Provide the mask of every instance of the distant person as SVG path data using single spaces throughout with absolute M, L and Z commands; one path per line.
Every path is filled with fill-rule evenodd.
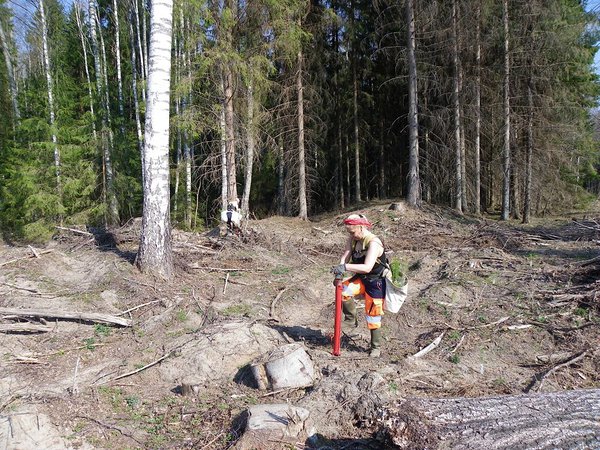
M 229 201 L 227 205 L 226 210 L 221 211 L 221 221 L 227 225 L 227 230 L 230 232 L 234 232 L 241 229 L 242 216 L 239 210 L 239 200 L 235 199 L 236 200 Z
M 349 237 L 348 237 L 345 250 L 338 265 L 332 268 L 334 274 L 341 275 L 348 271 L 355 274 L 343 282 L 342 303 L 345 324 L 356 327 L 358 323 L 355 300 L 355 296 L 364 295 L 366 322 L 371 335 L 370 350 L 370 357 L 379 357 L 381 353 L 383 304 L 386 291 L 386 282 L 384 274 L 387 263 L 384 247 L 380 239 L 367 229 L 373 226 L 363 214 L 353 214 L 343 221 Z

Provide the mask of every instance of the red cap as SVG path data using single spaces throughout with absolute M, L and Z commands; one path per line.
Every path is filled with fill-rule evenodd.
M 360 225 L 365 226 L 369 228 L 373 226 L 372 225 L 368 220 L 368 219 L 364 217 L 359 217 L 361 218 L 349 218 L 344 220 L 344 224 L 347 225 Z

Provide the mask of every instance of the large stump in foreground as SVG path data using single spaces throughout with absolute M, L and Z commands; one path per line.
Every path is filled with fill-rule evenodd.
M 429 399 L 419 398 L 398 402 L 382 409 L 382 419 L 385 430 L 396 445 L 403 449 L 512 449 L 600 449 L 600 389 L 571 391 L 543 394 L 492 397 L 482 398 Z

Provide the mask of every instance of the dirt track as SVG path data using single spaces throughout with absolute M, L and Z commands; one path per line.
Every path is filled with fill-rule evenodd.
M 175 232 L 176 276 L 169 282 L 144 278 L 131 266 L 137 246 L 136 222 L 107 234 L 84 235 L 65 231 L 36 258 L 27 247 L 2 246 L 0 253 L 0 307 L 99 312 L 116 315 L 130 309 L 133 328 L 117 328 L 99 324 L 58 321 L 46 323 L 52 331 L 36 334 L 1 334 L 2 370 L 0 377 L 0 448 L 5 441 L 9 448 L 34 448 L 40 437 L 30 431 L 42 422 L 44 448 L 229 448 L 240 435 L 239 414 L 252 404 L 289 402 L 309 409 L 321 439 L 318 445 L 333 448 L 379 448 L 372 439 L 375 404 L 391 399 L 411 397 L 471 397 L 600 387 L 599 312 L 595 281 L 599 275 L 597 223 L 590 221 L 556 221 L 525 228 L 455 215 L 444 209 L 389 211 L 389 202 L 362 208 L 393 257 L 405 259 L 411 266 L 409 298 L 398 315 L 385 315 L 383 357 L 377 360 L 367 358 L 368 334 L 365 323 L 342 336 L 342 356 L 330 355 L 334 300 L 329 268 L 338 262 L 344 241 L 343 216 L 322 216 L 310 222 L 278 217 L 250 222 L 243 236 L 218 237 L 213 231 L 202 234 Z M 246 367 L 256 356 L 289 342 L 303 342 L 320 374 L 320 381 L 312 389 L 265 393 L 244 385 Z M 205 380 L 197 398 L 182 397 L 177 391 L 182 378 L 194 374 Z M 408 358 L 443 334 L 440 345 L 421 359 Z M 542 377 L 544 372 L 584 352 L 583 357 Z M 114 379 L 163 358 L 160 363 L 121 379 Z M 14 320 L 6 318 L 0 324 L 13 324 Z

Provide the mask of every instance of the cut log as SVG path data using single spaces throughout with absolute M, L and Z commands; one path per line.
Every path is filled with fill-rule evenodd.
M 250 450 L 254 449 L 269 450 L 278 450 L 284 448 L 297 448 L 295 444 L 302 442 L 315 433 L 314 423 L 310 418 L 310 413 L 307 409 L 287 404 L 280 404 L 256 405 L 248 408 L 246 429 L 242 438 L 236 443 L 235 450 Z
M 262 390 L 269 389 L 275 391 L 283 389 L 300 388 L 311 386 L 316 382 L 316 373 L 311 358 L 306 352 L 301 344 L 293 343 L 276 349 L 260 359 L 259 361 L 251 365 L 250 369 L 251 373 L 255 380 L 254 386 Z
M 380 421 L 393 443 L 402 449 L 422 448 L 475 449 L 515 449 L 554 448 L 567 449 L 600 448 L 600 389 L 590 389 L 531 395 L 504 396 L 480 398 L 431 399 L 415 398 L 397 402 L 381 409 Z
M 0 324 L 0 333 L 39 333 L 48 332 L 52 330 L 52 328 L 48 326 L 40 324 L 28 323 L 15 323 L 11 324 Z
M 12 308 L 0 308 L 0 316 L 11 316 L 23 318 L 29 317 L 58 319 L 67 320 L 79 320 L 88 322 L 101 323 L 130 327 L 132 326 L 132 321 L 128 319 L 123 318 L 101 313 L 73 312 L 63 311 L 35 310 L 31 310 Z

